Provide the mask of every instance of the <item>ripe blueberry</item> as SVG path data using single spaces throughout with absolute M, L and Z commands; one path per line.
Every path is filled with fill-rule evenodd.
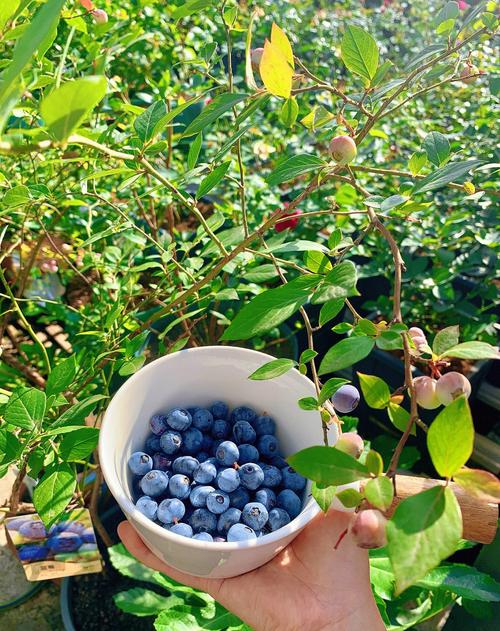
M 168 484 L 168 488 L 171 495 L 176 498 L 180 499 L 184 499 L 190 496 L 191 489 L 190 484 L 190 479 L 186 475 L 180 474 L 173 475 Z
M 220 491 L 214 491 L 207 496 L 207 507 L 210 512 L 217 515 L 221 514 L 226 511 L 229 506 L 229 497 L 226 492 Z
M 147 454 L 139 451 L 132 454 L 128 461 L 128 465 L 131 471 L 136 475 L 144 475 L 153 469 L 153 461 L 151 457 Z
M 152 470 L 141 479 L 140 487 L 144 495 L 155 497 L 160 495 L 166 491 L 169 483 L 169 479 L 167 473 L 157 470 Z
M 255 532 L 251 528 L 246 525 L 241 523 L 232 525 L 227 534 L 227 542 L 233 542 L 244 541 L 253 539 L 257 539 Z
M 178 432 L 169 430 L 162 435 L 160 439 L 160 444 L 161 448 L 166 454 L 171 455 L 177 452 L 181 448 L 182 444 L 182 435 Z
M 151 497 L 144 495 L 137 500 L 136 505 L 137 509 L 144 515 L 150 519 L 155 521 L 157 514 L 158 504 Z M 83 535 L 84 543 L 86 540 L 85 534 Z
M 360 394 L 356 387 L 349 384 L 344 384 L 334 394 L 331 399 L 334 407 L 337 411 L 343 414 L 348 414 L 356 408 L 360 399 Z
M 268 512 L 265 506 L 258 502 L 250 502 L 243 509 L 241 516 L 243 523 L 255 530 L 259 530 L 263 528 L 268 519 Z
M 234 442 L 230 441 L 223 441 L 218 447 L 216 451 L 216 457 L 219 463 L 226 466 L 231 466 L 238 462 L 239 458 L 239 451 L 237 446 Z
M 168 413 L 166 421 L 169 426 L 173 429 L 177 431 L 183 431 L 188 429 L 192 422 L 192 418 L 188 411 L 184 409 L 176 408 Z
M 240 467 L 238 471 L 239 473 L 241 482 L 243 486 L 250 490 L 256 490 L 260 486 L 261 486 L 264 480 L 264 473 L 261 467 L 254 463 L 246 463 Z

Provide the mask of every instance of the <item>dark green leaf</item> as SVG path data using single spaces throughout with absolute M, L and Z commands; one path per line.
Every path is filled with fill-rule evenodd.
M 211 190 L 223 179 L 226 174 L 228 170 L 230 165 L 230 160 L 217 167 L 208 175 L 204 178 L 200 184 L 196 193 L 196 196 L 198 199 L 207 194 Z
M 75 377 L 77 368 L 76 363 L 76 355 L 71 355 L 71 356 L 57 364 L 48 377 L 46 387 L 46 392 L 47 396 L 60 393 L 67 389 L 72 383 Z
M 73 405 L 67 410 L 57 419 L 52 423 L 51 427 L 55 428 L 71 424 L 77 424 L 85 421 L 86 417 L 90 415 L 94 410 L 98 402 L 108 398 L 104 395 L 93 395 Z
M 349 383 L 348 380 L 340 378 L 329 378 L 324 384 L 321 389 L 320 394 L 318 399 L 320 404 L 324 403 L 326 400 L 333 396 L 333 395 L 343 384 Z
M 191 143 L 190 146 L 187 159 L 187 165 L 188 171 L 192 169 L 196 166 L 198 159 L 202 143 L 202 136 L 201 131 L 194 139 Z
M 452 402 L 441 411 L 430 426 L 427 435 L 427 446 L 434 466 L 441 477 L 451 477 L 467 462 L 472 453 L 474 438 L 474 430 L 469 406 L 465 397 L 460 397 Z
M 446 137 L 441 133 L 433 131 L 426 136 L 423 143 L 423 147 L 430 162 L 439 167 L 446 159 L 449 155 L 450 151 L 450 145 Z
M 280 163 L 276 169 L 268 176 L 266 181 L 271 187 L 291 180 L 301 175 L 312 171 L 316 171 L 327 164 L 324 161 L 314 155 L 303 154 L 299 154 L 288 159 Z
M 441 355 L 447 350 L 457 345 L 459 341 L 459 325 L 447 327 L 439 331 L 436 335 L 433 342 L 432 347 L 433 352 L 437 355 Z
M 60 444 L 60 455 L 62 459 L 68 462 L 83 460 L 89 456 L 96 447 L 98 442 L 99 434 L 99 429 L 91 427 L 82 427 L 67 434 L 65 434 Z
M 256 380 L 265 380 L 274 378 L 286 373 L 296 365 L 295 360 L 283 358 L 270 361 L 260 367 L 249 376 L 249 379 Z
M 426 192 L 438 189 L 453 181 L 461 178 L 475 168 L 482 164 L 481 160 L 471 159 L 460 162 L 452 162 L 440 168 L 417 182 L 412 190 L 412 194 Z
M 418 582 L 418 586 L 434 591 L 439 590 L 450 591 L 461 597 L 481 601 L 500 602 L 500 583 L 488 575 L 468 565 L 454 564 L 452 565 L 444 565 L 431 570 L 423 579 Z
M 350 366 L 365 358 L 370 353 L 374 346 L 375 342 L 371 337 L 351 337 L 340 341 L 328 350 L 320 365 L 319 371 L 319 375 L 322 375 L 337 371 Z
M 137 134 L 144 144 L 149 141 L 154 137 L 156 126 L 163 118 L 167 113 L 167 108 L 164 101 L 157 101 L 153 103 L 134 120 L 134 128 Z
M 310 447 L 300 451 L 287 459 L 290 464 L 293 468 L 304 476 L 324 486 L 333 485 L 342 485 L 369 477 L 367 468 L 357 460 L 333 447 L 319 446 L 314 447 Z
M 322 487 L 317 485 L 315 481 L 312 484 L 312 495 L 320 507 L 323 512 L 327 512 L 335 496 L 336 490 L 336 486 L 330 486 Z
M 5 408 L 3 415 L 5 420 L 12 425 L 26 429 L 32 429 L 41 424 L 45 413 L 46 403 L 46 397 L 45 393 L 35 388 L 21 388 L 13 392 Z
M 317 352 L 311 349 L 307 349 L 302 352 L 300 356 L 299 361 L 300 364 L 304 364 L 310 361 L 315 358 L 318 354 Z
M 226 340 L 234 340 L 247 339 L 260 334 L 273 328 L 295 313 L 302 305 L 306 303 L 313 287 L 318 283 L 321 278 L 318 274 L 299 277 L 280 287 L 265 291 L 257 296 L 242 308 L 223 335 L 221 339 Z
M 108 549 L 110 560 L 114 568 L 124 576 L 135 580 L 163 585 L 163 578 L 160 573 L 149 568 L 144 565 L 131 555 L 122 543 L 118 543 Z
M 459 505 L 451 489 L 443 486 L 438 486 L 404 499 L 398 506 L 387 526 L 388 545 L 387 549 L 396 578 L 396 593 L 399 594 L 408 587 L 421 579 L 444 559 L 454 552 L 462 534 L 462 519 Z
M 321 308 L 319 318 L 319 325 L 323 326 L 332 319 L 339 314 L 343 307 L 345 302 L 344 298 L 333 298 L 324 303 Z
M 224 157 L 231 148 L 251 127 L 251 125 L 246 126 L 240 129 L 230 138 L 227 141 L 218 152 L 213 159 L 213 162 L 217 162 Z
M 46 526 L 52 525 L 61 515 L 72 498 L 76 485 L 76 480 L 74 472 L 68 464 L 63 463 L 54 466 L 47 469 L 43 476 L 34 489 L 33 498 L 34 506 L 40 517 Z
M 246 99 L 248 95 L 239 93 L 224 93 L 214 98 L 190 124 L 184 132 L 183 137 L 191 136 L 203 131 L 207 128 L 224 113 L 232 109 L 238 103 Z

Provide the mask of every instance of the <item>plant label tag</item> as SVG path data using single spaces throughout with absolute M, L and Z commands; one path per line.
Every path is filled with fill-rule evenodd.
M 6 534 L 23 566 L 28 581 L 46 580 L 82 574 L 93 573 L 102 571 L 102 558 L 98 549 L 94 530 L 89 511 L 85 509 L 75 509 L 65 514 L 65 518 L 46 529 L 38 514 L 32 514 L 7 518 L 5 522 Z

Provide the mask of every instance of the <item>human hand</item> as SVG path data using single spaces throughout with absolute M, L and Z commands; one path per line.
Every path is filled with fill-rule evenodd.
M 239 617 L 255 631 L 384 631 L 385 628 L 372 595 L 369 578 L 368 551 L 356 546 L 350 535 L 344 537 L 336 550 L 335 545 L 349 524 L 352 514 L 332 511 L 326 515 L 320 514 L 281 552 L 267 564 L 243 575 L 228 579 L 210 579 L 192 576 L 181 572 L 163 563 L 148 549 L 128 522 L 122 522 L 118 528 L 119 535 L 129 552 L 146 565 L 167 575 L 177 581 L 208 593 L 229 610 Z

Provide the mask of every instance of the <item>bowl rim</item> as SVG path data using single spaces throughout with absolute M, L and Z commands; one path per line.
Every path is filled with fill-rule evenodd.
M 146 375 L 161 364 L 174 361 L 181 354 L 207 354 L 214 351 L 231 353 L 235 352 L 251 355 L 270 361 L 276 358 L 263 352 L 236 346 L 212 345 L 184 349 L 159 357 L 137 371 L 116 391 L 109 404 L 102 420 L 99 436 L 99 458 L 104 478 L 113 496 L 131 523 L 138 522 L 143 529 L 174 544 L 181 544 L 186 547 L 196 550 L 209 550 L 213 552 L 218 551 L 222 553 L 246 549 L 265 547 L 269 544 L 276 543 L 301 530 L 322 510 L 312 497 L 305 504 L 300 514 L 283 527 L 275 531 L 254 539 L 238 542 L 208 542 L 186 537 L 173 533 L 149 519 L 138 510 L 135 505 L 127 496 L 119 481 L 118 477 L 111 466 L 106 446 L 112 439 L 112 432 L 106 429 L 112 425 L 109 421 L 112 417 L 114 408 L 118 405 L 119 396 L 124 394 L 130 385 L 145 378 Z M 294 367 L 289 372 L 293 373 L 295 378 L 305 383 L 311 390 L 311 395 L 315 392 L 313 382 Z

